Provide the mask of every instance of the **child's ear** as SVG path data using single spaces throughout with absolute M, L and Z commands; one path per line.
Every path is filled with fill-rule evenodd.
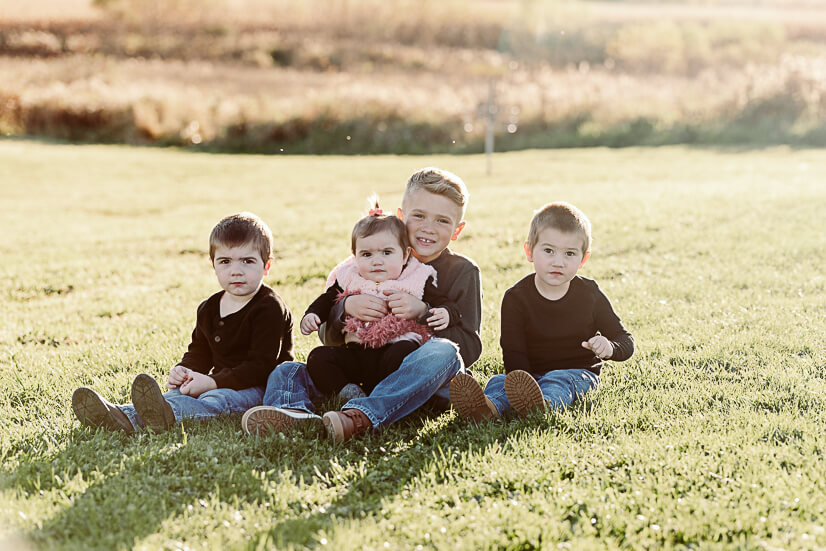
M 528 242 L 527 241 L 523 243 L 523 247 L 526 258 L 528 262 L 533 262 L 532 255 L 532 251 L 530 246 Z
M 264 265 L 263 274 L 267 275 L 271 266 L 273 259 L 273 257 L 269 257 L 265 263 Z
M 403 221 L 404 219 L 403 211 L 402 211 L 401 207 L 398 207 L 396 213 L 396 215 L 399 219 Z
M 463 221 L 456 227 L 451 237 L 451 241 L 453 241 L 457 240 L 459 235 L 465 226 L 467 222 Z
M 577 269 L 581 269 L 589 258 L 591 253 L 590 251 L 586 251 L 584 255 L 582 260 L 579 265 L 579 268 Z

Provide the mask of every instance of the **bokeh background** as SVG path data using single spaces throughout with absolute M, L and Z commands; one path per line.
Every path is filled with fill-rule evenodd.
M 826 6 L 822 0 L 674 0 L 665 2 L 544 0 L 43 0 L 0 0 L 0 136 L 32 136 L 76 142 L 172 145 L 206 151 L 284 153 L 395 153 L 478 152 L 484 149 L 486 123 L 495 131 L 497 151 L 537 147 L 621 146 L 673 144 L 826 146 Z

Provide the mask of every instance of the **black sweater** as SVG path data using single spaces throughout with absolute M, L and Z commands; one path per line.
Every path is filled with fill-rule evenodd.
M 625 361 L 633 355 L 634 343 L 632 336 L 623 326 L 607 298 L 601 291 L 595 281 L 579 276 L 574 277 L 565 296 L 558 300 L 550 300 L 542 296 L 535 287 L 534 274 L 530 274 L 508 289 L 503 297 L 501 315 L 501 343 L 505 371 L 522 370 L 537 374 L 563 369 L 587 369 L 598 375 L 603 362 L 591 351 L 582 347 L 581 343 L 595 336 L 598 331 L 610 341 L 613 347 L 612 361 Z
M 219 388 L 227 388 L 238 390 L 265 385 L 269 374 L 278 364 L 292 359 L 292 320 L 290 311 L 279 295 L 263 284 L 254 297 L 238 311 L 220 318 L 220 300 L 224 291 L 216 293 L 200 304 L 197 311 L 196 326 L 192 334 L 192 339 L 187 351 L 179 363 L 197 372 L 211 375 Z
M 444 330 L 435 332 L 436 336 L 450 340 L 457 344 L 465 366 L 469 367 L 481 356 L 482 346 L 480 335 L 481 323 L 481 305 L 482 293 L 479 267 L 468 258 L 445 249 L 440 256 L 428 263 L 437 271 L 438 291 L 439 299 L 432 299 L 425 293 L 424 301 L 429 303 L 430 307 L 444 307 L 448 309 L 450 316 L 449 326 Z M 327 323 L 323 341 L 327 344 L 334 344 L 341 341 L 341 332 L 344 316 L 343 301 L 339 301 L 330 312 L 329 319 L 336 320 L 336 323 Z

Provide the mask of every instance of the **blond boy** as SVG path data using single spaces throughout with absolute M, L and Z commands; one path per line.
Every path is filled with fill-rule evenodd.
M 108 402 L 89 387 L 75 389 L 72 399 L 73 412 L 83 425 L 132 432 L 148 426 L 156 432 L 165 431 L 183 419 L 203 420 L 223 414 L 241 413 L 261 402 L 267 377 L 276 364 L 292 359 L 292 321 L 290 311 L 279 295 L 262 282 L 272 263 L 272 234 L 264 222 L 250 212 L 226 216 L 213 229 L 210 236 L 210 259 L 221 289 L 199 305 L 191 342 L 180 362 L 170 371 L 166 385 L 169 391 L 163 394 L 154 379 L 146 374 L 137 375 L 131 389 L 132 404 L 118 405 Z
M 624 361 L 633 355 L 634 341 L 615 313 L 609 301 L 594 281 L 576 274 L 590 257 L 591 223 L 581 211 L 569 203 L 557 202 L 546 205 L 534 215 L 524 247 L 526 257 L 536 270 L 506 291 L 502 301 L 501 336 L 505 374 L 492 377 L 484 389 L 468 374 L 458 374 L 450 384 L 451 402 L 461 417 L 479 421 L 486 418 L 503 416 L 515 409 L 521 416 L 535 410 L 567 407 L 576 399 L 597 386 L 603 360 Z
M 340 410 L 324 413 L 323 422 L 331 438 L 338 443 L 366 431 L 389 425 L 414 411 L 435 396 L 444 399 L 450 379 L 478 359 L 481 353 L 481 286 L 479 268 L 470 260 L 447 249 L 450 242 L 457 239 L 465 226 L 464 215 L 469 194 L 459 176 L 437 168 L 430 167 L 419 170 L 410 177 L 397 215 L 404 221 L 412 247 L 412 253 L 418 260 L 436 269 L 439 292 L 444 295 L 449 304 L 430 305 L 407 293 L 393 291 L 384 299 L 366 294 L 350 296 L 331 310 L 329 318 L 325 343 L 331 343 L 341 336 L 341 320 L 347 315 L 365 321 L 375 321 L 390 312 L 403 318 L 425 320 L 432 314 L 433 306 L 447 307 L 451 312 L 451 325 L 406 357 L 398 369 L 376 385 L 369 396 L 350 400 Z M 321 398 L 303 363 L 287 362 L 275 369 L 269 378 L 263 405 L 247 412 L 241 423 L 247 434 L 259 434 L 270 430 L 281 431 L 296 423 L 323 420 L 315 412 L 313 401 Z

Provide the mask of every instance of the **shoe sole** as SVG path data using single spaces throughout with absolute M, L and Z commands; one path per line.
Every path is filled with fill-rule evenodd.
M 544 411 L 548 408 L 538 384 L 530 374 L 522 370 L 518 370 L 507 373 L 505 381 L 505 393 L 511 405 L 519 414 L 524 416 L 536 411 Z
M 91 389 L 87 387 L 80 387 L 73 392 L 72 399 L 72 408 L 76 417 L 81 424 L 87 427 L 94 429 L 102 427 L 114 431 L 124 431 L 130 434 L 133 430 L 130 422 L 128 427 L 123 425 L 110 410 L 106 403 L 101 396 Z
M 478 422 L 495 416 L 488 406 L 484 392 L 479 383 L 470 375 L 463 373 L 458 373 L 451 381 L 449 386 L 450 398 L 451 403 L 461 418 L 469 419 Z
M 175 417 L 170 405 L 166 402 L 156 381 L 150 376 L 146 374 L 140 374 L 134 380 L 131 391 L 132 402 L 145 427 L 151 429 L 157 433 L 166 431 L 175 425 Z
M 338 415 L 333 412 L 327 412 L 323 417 L 323 424 L 329 436 L 334 443 L 340 443 L 344 441 L 344 427 Z
M 269 406 L 256 406 L 246 411 L 242 417 L 241 424 L 245 433 L 252 436 L 262 436 L 272 432 L 282 432 L 298 423 L 302 421 L 302 419 L 292 417 L 276 408 Z

